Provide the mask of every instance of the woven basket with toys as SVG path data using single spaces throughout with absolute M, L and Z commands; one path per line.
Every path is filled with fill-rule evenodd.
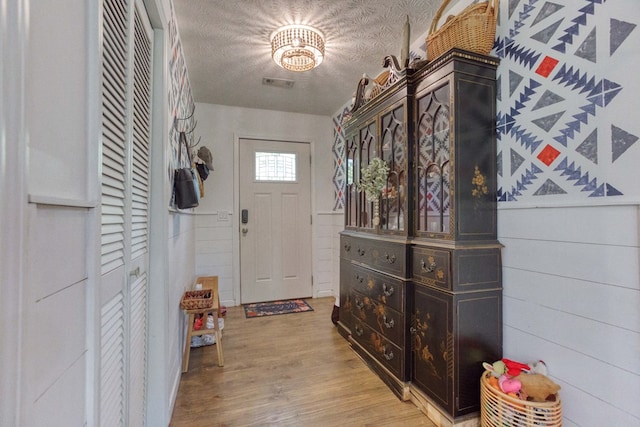
M 525 427 L 532 426 L 555 427 L 562 426 L 562 405 L 558 392 L 560 387 L 546 375 L 546 367 L 542 361 L 535 364 L 522 364 L 505 358 L 492 364 L 484 363 L 485 370 L 481 378 L 481 423 L 483 427 Z

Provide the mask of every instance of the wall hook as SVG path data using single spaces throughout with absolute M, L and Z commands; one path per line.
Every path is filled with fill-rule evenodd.
M 177 131 L 182 132 L 178 127 L 179 127 L 178 122 L 188 120 L 192 118 L 195 112 L 195 104 L 194 104 L 190 114 L 186 117 L 184 118 L 180 118 L 176 116 L 174 118 L 173 122 L 173 126 Z M 195 124 L 191 130 L 186 133 L 188 133 L 192 132 L 195 128 Z
M 192 110 L 191 108 L 191 112 L 188 117 L 182 118 L 180 118 L 176 117 L 177 120 L 187 120 L 194 116 L 195 110 L 195 105 L 194 103 Z
M 196 120 L 191 128 L 191 129 L 183 131 L 184 132 L 187 134 L 189 134 L 193 132 L 197 126 L 197 120 Z

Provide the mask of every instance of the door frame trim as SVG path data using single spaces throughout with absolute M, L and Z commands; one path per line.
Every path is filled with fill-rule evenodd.
M 234 158 L 233 195 L 234 199 L 233 204 L 236 214 L 232 216 L 232 246 L 233 294 L 234 305 L 238 307 L 241 303 L 240 274 L 240 241 L 239 237 L 240 229 L 240 201 L 239 192 L 240 179 L 239 162 L 240 162 L 239 149 L 240 139 L 264 140 L 280 142 L 299 143 L 304 143 L 309 144 L 311 160 L 310 171 L 311 174 L 310 181 L 311 200 L 310 205 L 312 221 L 311 228 L 311 274 L 313 279 L 316 266 L 314 255 L 315 251 L 316 231 L 315 227 L 317 223 L 316 217 L 315 162 L 313 161 L 315 153 L 315 142 L 312 138 L 302 135 L 297 136 L 253 134 L 238 133 L 234 132 L 234 143 L 233 154 Z M 312 281 L 312 287 L 313 297 L 316 297 L 315 292 L 315 288 Z

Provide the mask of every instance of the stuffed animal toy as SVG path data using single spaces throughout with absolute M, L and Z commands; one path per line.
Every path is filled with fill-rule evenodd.
M 536 373 L 524 373 L 516 377 L 521 382 L 521 391 L 524 393 L 526 400 L 530 400 L 539 402 L 550 401 L 556 401 L 556 394 L 560 389 L 561 387 L 545 375 Z
M 507 372 L 507 370 L 506 366 L 503 361 L 499 360 L 500 361 L 497 361 L 492 364 L 486 363 L 488 362 L 483 362 L 483 366 L 486 370 L 491 372 L 492 376 L 496 378 L 500 378 L 501 376 Z
M 195 319 L 193 328 L 194 330 L 198 330 L 202 329 L 203 325 L 203 319 L 201 318 L 197 318 L 199 319 Z
M 540 360 L 538 361 L 533 363 L 529 363 L 528 365 L 530 369 L 529 368 L 529 373 L 536 373 L 544 375 L 548 375 L 548 372 L 547 367 L 544 361 Z
M 518 378 L 512 378 L 505 374 L 498 379 L 500 388 L 504 393 L 508 394 L 512 393 L 516 394 L 522 389 L 522 385 Z
M 506 366 L 507 370 L 507 374 L 513 377 L 520 375 L 524 371 L 529 371 L 531 367 L 527 364 L 515 361 L 509 359 L 503 358 L 502 361 Z
M 499 379 L 496 377 L 492 375 L 491 375 L 487 377 L 487 381 L 489 385 L 490 386 L 497 390 L 501 391 L 499 384 Z

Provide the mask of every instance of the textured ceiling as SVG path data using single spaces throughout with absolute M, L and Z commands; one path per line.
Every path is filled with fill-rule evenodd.
M 381 71 L 383 58 L 390 54 L 400 56 L 403 27 L 407 14 L 411 27 L 411 44 L 415 43 L 428 29 L 441 0 L 174 0 L 177 21 L 194 98 L 196 102 L 324 115 L 332 115 L 351 98 L 356 88 L 357 82 L 364 73 L 374 77 Z M 270 35 L 277 28 L 292 23 L 300 23 L 314 26 L 324 32 L 326 40 L 325 61 L 316 69 L 300 73 L 285 71 L 271 60 Z M 292 88 L 264 86 L 261 80 L 268 78 L 295 80 Z

